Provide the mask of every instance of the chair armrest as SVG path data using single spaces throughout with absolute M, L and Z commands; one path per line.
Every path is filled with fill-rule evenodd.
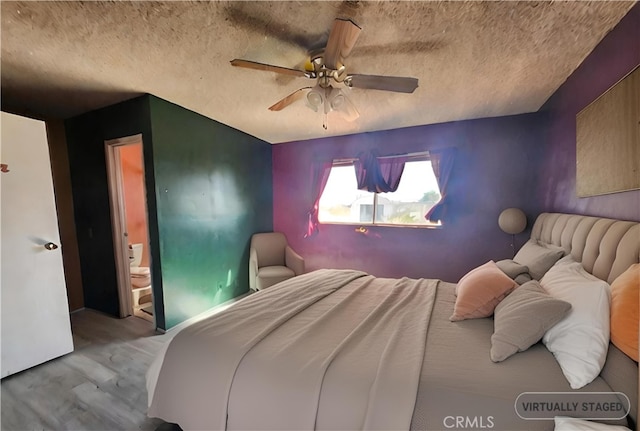
M 303 274 L 305 270 L 305 266 L 304 259 L 298 254 L 289 246 L 287 245 L 285 249 L 285 265 L 294 271 L 295 275 L 299 275 Z
M 257 290 L 256 281 L 258 270 L 258 264 L 257 253 L 255 248 L 250 248 L 249 267 L 249 284 L 250 290 L 255 291 Z

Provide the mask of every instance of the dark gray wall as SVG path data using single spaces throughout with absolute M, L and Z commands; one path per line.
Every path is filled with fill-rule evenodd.
M 85 307 L 94 309 L 117 316 L 119 312 L 113 238 L 112 233 L 104 141 L 142 133 L 145 151 L 149 144 L 151 127 L 148 96 L 142 96 L 137 98 L 75 117 L 65 121 L 75 220 L 80 259 Z
M 271 145 L 249 135 L 153 96 L 146 95 L 64 121 L 65 122 L 82 279 L 86 307 L 117 316 L 119 307 L 104 144 L 106 140 L 142 133 L 146 180 L 151 264 L 157 327 L 167 329 L 195 315 L 248 290 L 248 242 L 254 232 L 272 230 L 273 224 L 271 164 Z

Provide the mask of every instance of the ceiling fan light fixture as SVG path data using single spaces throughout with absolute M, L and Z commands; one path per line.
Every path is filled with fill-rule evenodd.
M 341 90 L 337 90 L 337 94 L 333 95 L 333 96 L 330 101 L 331 109 L 333 110 L 337 110 L 341 108 L 344 105 L 345 101 L 345 96 L 339 91 Z
M 322 93 L 322 89 L 314 87 L 308 92 L 307 97 L 307 101 L 310 108 L 317 112 L 319 108 L 323 105 L 324 99 Z
M 328 98 L 332 111 L 338 112 L 344 120 L 351 122 L 358 118 L 359 114 L 355 106 L 348 96 L 348 89 L 332 88 L 331 92 Z

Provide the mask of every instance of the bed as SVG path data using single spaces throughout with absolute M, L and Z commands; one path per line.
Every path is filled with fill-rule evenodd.
M 396 429 L 429 430 L 452 429 L 553 430 L 554 420 L 523 420 L 513 406 L 522 392 L 588 392 L 613 393 L 630 410 L 626 417 L 602 422 L 636 428 L 638 409 L 638 363 L 611 343 L 605 351 L 606 362 L 595 379 L 575 391 L 554 356 L 541 341 L 501 362 L 493 362 L 490 354 L 495 323 L 493 317 L 450 321 L 459 295 L 456 285 L 444 281 L 376 278 L 358 271 L 319 270 L 284 282 L 243 299 L 229 309 L 183 329 L 168 343 L 153 363 L 147 375 L 150 415 L 189 429 Z M 543 213 L 535 220 L 530 241 L 572 258 L 597 279 L 611 283 L 640 260 L 640 223 L 557 213 Z

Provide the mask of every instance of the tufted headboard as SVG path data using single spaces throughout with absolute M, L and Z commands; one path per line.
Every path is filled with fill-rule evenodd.
M 640 223 L 579 215 L 556 213 L 541 213 L 536 220 L 532 229 L 531 238 L 541 243 L 563 247 L 567 255 L 571 254 L 588 272 L 610 284 L 632 264 L 640 262 Z M 610 343 L 606 363 L 600 375 L 613 390 L 627 394 L 631 400 L 630 423 L 631 427 L 638 423 L 638 364 Z
M 601 279 L 611 283 L 631 265 L 640 262 L 640 223 L 579 215 L 556 213 L 543 213 L 538 216 L 532 229 L 531 238 L 543 243 L 559 246 L 565 249 L 566 254 L 571 254 L 588 272 Z

